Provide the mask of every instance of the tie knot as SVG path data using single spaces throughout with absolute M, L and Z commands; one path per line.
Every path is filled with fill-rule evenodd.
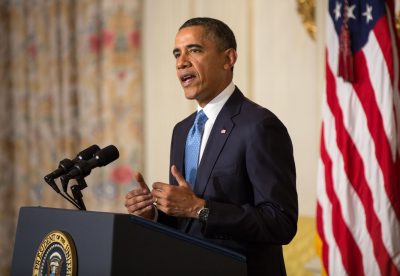
M 208 119 L 208 118 L 204 112 L 205 111 L 201 110 L 197 113 L 195 120 L 195 124 L 200 127 L 201 126 L 203 126 Z

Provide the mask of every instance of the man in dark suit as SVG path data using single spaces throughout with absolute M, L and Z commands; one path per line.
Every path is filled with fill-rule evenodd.
M 173 132 L 171 147 L 171 164 L 170 183 L 155 182 L 152 186 L 152 192 L 148 189 L 140 173 L 135 174 L 140 187 L 129 192 L 126 197 L 125 205 L 130 213 L 154 220 L 169 225 L 186 233 L 235 250 L 247 255 L 248 275 L 286 275 L 282 251 L 282 245 L 290 242 L 297 231 L 298 206 L 295 179 L 295 167 L 291 140 L 284 125 L 273 113 L 247 99 L 233 83 L 233 68 L 237 58 L 235 36 L 227 25 L 219 20 L 208 18 L 193 18 L 184 23 L 177 33 L 173 53 L 176 59 L 176 71 L 183 88 L 186 98 L 196 100 L 198 104 L 198 111 L 176 125 Z

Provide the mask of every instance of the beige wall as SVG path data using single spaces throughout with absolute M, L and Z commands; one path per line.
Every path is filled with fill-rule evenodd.
M 194 16 L 206 16 L 219 18 L 228 24 L 234 31 L 237 39 L 239 59 L 235 68 L 234 82 L 248 97 L 275 112 L 286 125 L 293 140 L 298 178 L 297 182 L 301 215 L 314 216 L 315 204 L 316 166 L 318 157 L 321 95 L 323 91 L 323 48 L 322 29 L 315 41 L 311 40 L 301 24 L 301 19 L 297 13 L 296 0 L 196 0 L 146 0 L 144 22 L 144 47 L 145 131 L 146 146 L 145 151 L 145 177 L 149 184 L 155 181 L 167 181 L 168 175 L 170 138 L 173 125 L 195 110 L 195 103 L 186 100 L 175 75 L 174 60 L 172 53 L 176 31 L 185 20 Z M 323 21 L 324 1 L 315 1 L 321 2 L 317 8 L 317 24 Z

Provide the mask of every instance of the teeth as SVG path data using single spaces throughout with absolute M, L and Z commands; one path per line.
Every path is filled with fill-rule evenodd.
M 180 80 L 185 81 L 189 79 L 195 77 L 192 75 L 185 75 L 180 78 L 182 79 Z

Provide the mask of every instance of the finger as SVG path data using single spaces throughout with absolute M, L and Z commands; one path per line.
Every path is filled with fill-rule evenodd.
M 130 191 L 126 194 L 125 198 L 128 199 L 141 195 L 146 195 L 150 194 L 150 190 L 144 190 L 141 188 L 138 188 L 134 189 Z
M 150 199 L 132 204 L 127 203 L 127 206 L 126 206 L 129 213 L 134 213 L 142 210 L 153 204 L 153 200 L 151 197 Z
M 161 205 L 170 205 L 171 203 L 167 198 L 163 197 L 163 195 L 160 196 L 156 195 L 153 194 L 153 204 L 158 206 Z
M 165 193 L 163 190 L 157 189 L 153 189 L 151 192 L 151 194 L 153 198 L 154 201 L 157 198 L 159 200 L 162 198 L 166 197 L 168 194 L 169 193 Z
M 180 213 L 178 208 L 166 205 L 158 204 L 157 202 L 157 209 L 161 211 L 166 214 L 173 216 L 175 216 L 179 214 Z
M 139 216 L 141 216 L 147 212 L 148 212 L 154 208 L 152 205 L 149 205 L 142 209 L 134 212 L 133 214 Z
M 134 172 L 134 177 L 135 179 L 138 183 L 141 188 L 145 190 L 149 190 L 149 189 L 141 173 L 139 172 Z
M 177 166 L 173 165 L 171 167 L 171 172 L 173 176 L 174 176 L 177 181 L 179 186 L 190 187 L 182 175 L 176 167 Z
M 154 217 L 155 209 L 157 209 L 153 206 L 149 206 L 139 211 L 134 213 L 134 215 L 135 215 L 146 218 L 150 220 L 152 220 Z
M 153 190 L 157 190 L 161 191 L 168 190 L 170 187 L 170 185 L 165 183 L 159 182 L 155 182 L 154 184 L 153 182 L 152 188 L 153 186 Z
M 147 205 L 152 203 L 153 199 L 152 195 L 150 194 L 146 194 L 148 195 L 138 196 L 133 197 L 125 200 L 125 207 L 129 210 L 127 211 L 131 213 Z
M 132 205 L 145 201 L 152 199 L 153 197 L 150 192 L 147 194 L 135 196 L 131 198 L 125 199 L 126 205 Z

